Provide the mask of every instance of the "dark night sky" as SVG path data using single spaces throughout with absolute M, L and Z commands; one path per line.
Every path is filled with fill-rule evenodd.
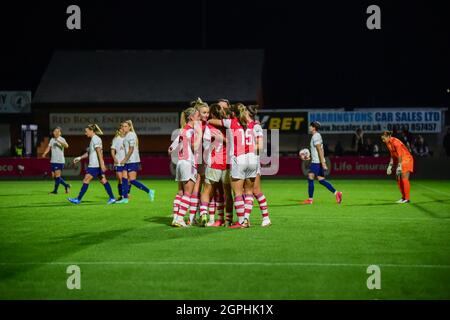
M 265 49 L 263 84 L 265 104 L 278 107 L 407 106 L 432 106 L 448 104 L 449 64 L 450 15 L 443 1 L 238 1 L 97 1 L 42 1 L 26 2 L 18 0 L 11 4 L 1 1 L 0 39 L 2 43 L 0 57 L 0 89 L 35 89 L 53 51 L 59 49 L 210 49 L 255 48 Z M 82 10 L 82 31 L 70 31 L 65 28 L 66 8 L 70 4 L 79 4 Z M 379 4 L 382 11 L 382 30 L 370 31 L 366 28 L 366 7 L 371 4 Z

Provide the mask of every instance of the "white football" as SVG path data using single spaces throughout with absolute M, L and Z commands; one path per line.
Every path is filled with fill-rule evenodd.
M 305 149 L 300 150 L 299 155 L 302 160 L 306 160 L 310 158 L 310 153 L 309 149 L 305 148 Z

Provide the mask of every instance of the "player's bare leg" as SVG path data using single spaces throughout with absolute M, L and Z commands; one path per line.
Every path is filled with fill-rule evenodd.
M 233 200 L 231 184 L 229 183 L 223 183 L 223 186 L 225 198 L 225 213 L 226 211 L 225 225 L 228 226 L 232 224 L 233 218 Z

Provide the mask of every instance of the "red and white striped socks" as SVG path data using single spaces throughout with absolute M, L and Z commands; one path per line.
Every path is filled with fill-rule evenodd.
M 217 194 L 215 199 L 216 209 L 217 207 L 218 219 L 220 221 L 224 221 L 224 208 L 225 206 L 224 199 L 223 195 Z
M 216 203 L 214 198 L 212 198 L 209 203 L 208 206 L 209 217 L 209 221 L 210 223 L 214 223 L 215 219 L 215 217 Z
M 259 205 L 263 219 L 267 219 L 269 218 L 269 214 L 267 202 L 265 195 L 262 193 L 258 193 L 260 194 L 255 195 L 259 204 Z
M 199 201 L 197 192 L 191 195 L 187 194 L 182 195 L 177 194 L 173 201 L 173 211 L 174 219 L 183 219 L 188 211 L 191 224 L 199 206 Z M 225 203 L 223 195 L 216 195 L 215 199 L 212 199 L 209 203 L 205 202 L 200 202 L 200 215 L 209 214 L 209 221 L 214 223 L 215 217 L 215 211 L 217 207 L 218 219 L 220 221 L 224 221 L 224 217 Z M 234 205 L 238 218 L 239 223 L 243 223 L 245 219 L 249 219 L 253 208 L 253 195 L 243 195 L 235 197 L 234 201 Z M 259 204 L 263 220 L 269 219 L 269 212 L 266 198 L 263 193 L 260 193 L 255 196 Z M 233 218 L 233 211 L 229 212 L 226 212 L 225 220 L 231 223 Z
M 201 216 L 208 213 L 208 204 L 207 202 L 203 202 L 203 200 L 200 204 L 200 214 Z
M 254 199 L 253 200 L 253 195 L 250 195 L 246 194 L 244 200 L 245 205 L 244 206 L 244 218 L 248 220 L 249 220 L 251 212 L 252 212 L 253 207 L 253 203 Z
M 179 206 L 179 209 L 177 213 L 177 219 L 180 221 L 184 219 L 184 217 L 189 209 L 190 205 L 190 198 L 191 198 L 189 194 L 185 193 L 181 198 Z
M 197 192 L 193 192 L 190 199 L 190 206 L 189 211 L 190 213 L 189 218 L 191 223 L 192 223 L 195 217 L 199 204 L 199 199 L 198 194 Z
M 173 201 L 173 216 L 175 220 L 177 216 L 177 215 L 180 205 L 180 200 L 181 202 L 182 195 L 178 194 L 177 193 Z
M 238 221 L 241 225 L 244 221 L 245 213 L 245 205 L 243 196 L 236 196 L 234 200 L 234 204 L 237 216 L 238 216 Z

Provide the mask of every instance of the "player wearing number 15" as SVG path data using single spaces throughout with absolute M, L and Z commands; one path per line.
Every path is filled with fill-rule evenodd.
M 223 120 L 213 119 L 209 120 L 209 123 L 214 126 L 221 126 L 227 128 L 227 135 L 229 143 L 229 147 L 232 151 L 231 160 L 231 185 L 235 196 L 234 203 L 238 218 L 238 222 L 230 227 L 235 228 L 245 228 L 249 226 L 248 218 L 252 210 L 253 204 L 253 192 L 254 184 L 258 171 L 258 161 L 256 153 L 255 135 L 254 128 L 255 122 L 251 119 L 245 106 L 239 103 L 233 107 L 236 117 L 231 119 L 221 119 Z
M 412 156 L 405 145 L 398 139 L 394 137 L 392 137 L 392 133 L 388 131 L 384 131 L 381 136 L 381 140 L 385 143 L 390 153 L 391 157 L 390 162 L 387 169 L 387 174 L 390 175 L 392 174 L 392 168 L 395 167 L 396 169 L 396 178 L 398 186 L 402 195 L 401 199 L 396 202 L 399 203 L 410 203 L 410 186 L 409 177 L 411 172 L 413 172 L 414 161 Z

